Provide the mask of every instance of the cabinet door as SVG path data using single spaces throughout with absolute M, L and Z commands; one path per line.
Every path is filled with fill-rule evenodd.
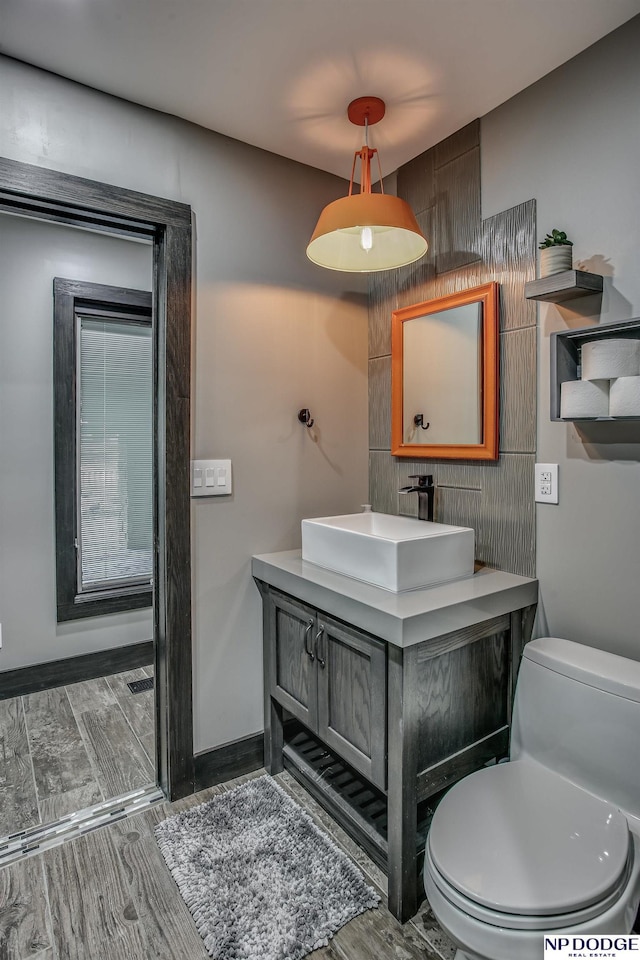
M 384 643 L 319 614 L 316 653 L 318 668 L 318 733 L 323 741 L 372 782 L 384 790 L 386 786 L 386 651 Z
M 273 697 L 312 730 L 317 729 L 317 691 L 315 658 L 313 648 L 317 627 L 316 611 L 299 601 L 272 591 L 270 617 L 270 690 Z

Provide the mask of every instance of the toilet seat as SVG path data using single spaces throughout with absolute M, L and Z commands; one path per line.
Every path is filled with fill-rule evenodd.
M 456 784 L 434 815 L 427 843 L 427 862 L 434 884 L 451 903 L 482 922 L 513 929 L 545 929 L 582 923 L 603 912 L 623 894 L 632 867 L 634 845 L 626 818 L 615 808 L 531 760 L 521 760 L 481 770 Z
M 456 905 L 441 890 L 435 881 L 437 876 L 434 865 L 426 857 L 424 875 L 427 898 L 437 919 L 453 941 L 470 960 L 541 960 L 541 945 L 543 935 L 565 934 L 570 931 L 577 932 L 581 935 L 626 934 L 631 929 L 640 897 L 640 836 L 634 836 L 635 851 L 629 878 L 618 899 L 608 907 L 601 905 L 602 911 L 588 920 L 584 918 L 584 913 L 540 918 L 524 917 L 520 918 L 487 910 L 483 919 L 470 915 L 471 911 L 478 912 L 483 909 L 469 901 Z M 593 904 L 589 912 L 597 912 Z
M 426 854 L 426 863 L 430 878 L 436 888 L 454 908 L 477 921 L 500 929 L 527 932 L 561 929 L 584 924 L 600 916 L 616 904 L 627 888 L 634 860 L 630 857 L 618 885 L 605 899 L 580 910 L 568 913 L 538 916 L 526 915 L 522 916 L 489 909 L 465 897 L 442 877 L 435 866 L 427 847 Z

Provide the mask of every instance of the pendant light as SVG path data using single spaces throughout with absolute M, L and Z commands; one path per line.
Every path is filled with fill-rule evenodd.
M 323 209 L 306 251 L 309 259 L 318 265 L 330 269 L 348 272 L 372 272 L 397 268 L 418 260 L 427 252 L 428 244 L 408 204 L 398 197 L 384 194 L 378 150 L 368 147 L 368 127 L 382 119 L 385 112 L 385 102 L 377 97 L 362 97 L 350 102 L 347 115 L 351 122 L 365 128 L 365 144 L 354 156 L 348 195 L 329 204 Z M 371 159 L 378 156 L 378 168 L 380 176 L 380 193 L 373 193 L 371 181 Z M 359 193 L 353 193 L 355 171 L 358 157 L 361 163 L 361 184 Z

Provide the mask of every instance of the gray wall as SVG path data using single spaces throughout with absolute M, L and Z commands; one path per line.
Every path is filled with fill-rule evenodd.
M 535 571 L 535 528 L 533 498 L 533 465 L 535 458 L 535 408 L 536 368 L 535 306 L 523 299 L 524 282 L 535 275 L 535 203 L 523 203 L 481 221 L 480 186 L 480 129 L 477 120 L 399 169 L 397 176 L 397 193 L 411 204 L 431 245 L 426 257 L 413 266 L 372 277 L 370 287 L 369 348 L 370 494 L 374 510 L 417 515 L 417 496 L 397 496 L 411 474 L 432 472 L 437 486 L 436 520 L 470 526 L 476 531 L 476 558 L 489 565 L 531 577 Z M 500 300 L 500 456 L 496 462 L 437 462 L 429 459 L 414 461 L 390 456 L 390 311 L 495 279 L 501 283 Z
M 259 596 L 250 576 L 250 555 L 300 546 L 300 518 L 358 510 L 367 492 L 367 347 L 366 308 L 361 281 L 315 267 L 307 261 L 304 250 L 322 205 L 344 193 L 344 181 L 170 117 L 103 94 L 4 58 L 0 63 L 4 107 L 0 123 L 0 155 L 190 203 L 195 212 L 195 272 L 193 454 L 196 458 L 232 457 L 234 496 L 193 503 L 194 739 L 198 751 L 262 730 L 262 664 Z M 317 423 L 316 442 L 295 416 L 303 405 L 310 407 Z
M 111 648 L 152 638 L 151 609 L 56 624 L 53 431 L 53 280 L 55 276 L 147 290 L 151 288 L 152 261 L 150 245 L 48 223 L 0 214 L 0 288 L 2 307 L 0 318 L 0 621 L 3 627 L 3 645 L 0 655 L 0 670 L 5 670 Z
M 538 386 L 538 461 L 559 463 L 559 505 L 537 506 L 537 551 L 542 605 L 538 631 L 563 636 L 640 659 L 640 426 L 607 423 L 579 426 L 549 420 L 549 335 L 554 331 L 640 316 L 640 16 L 601 41 L 482 119 L 482 200 L 484 217 L 534 196 L 537 201 L 539 237 L 554 227 L 566 230 L 574 242 L 574 261 L 606 276 L 603 298 L 587 298 L 562 305 L 540 304 L 538 329 L 539 371 Z

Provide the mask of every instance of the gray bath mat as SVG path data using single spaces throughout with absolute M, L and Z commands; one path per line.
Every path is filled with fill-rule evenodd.
M 299 960 L 314 949 L 324 946 L 337 930 L 354 917 L 379 904 L 380 897 L 365 882 L 357 868 L 313 822 L 311 818 L 268 776 L 262 776 L 160 823 L 155 830 L 158 844 L 181 894 L 191 912 L 209 955 L 217 960 Z

